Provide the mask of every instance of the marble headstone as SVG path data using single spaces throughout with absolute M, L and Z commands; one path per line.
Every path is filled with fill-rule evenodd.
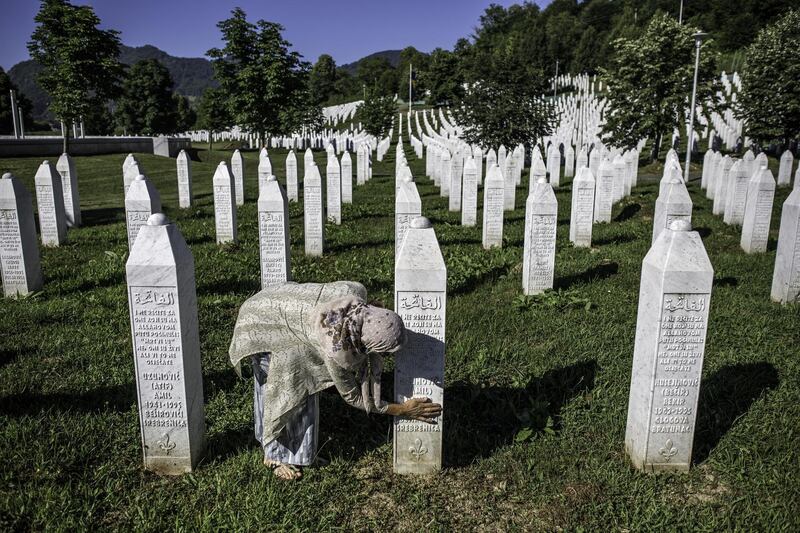
M 56 169 L 61 177 L 62 193 L 63 191 L 66 222 L 68 227 L 77 227 L 81 225 L 81 214 L 77 174 L 73 158 L 64 152 L 59 158 L 56 165 Z
M 262 188 L 258 201 L 259 240 L 262 290 L 268 286 L 285 282 L 291 280 L 290 241 L 289 231 L 288 200 L 285 192 L 274 175 L 270 175 Z
M 450 212 L 457 212 L 461 210 L 462 194 L 462 183 L 464 159 L 462 155 L 457 153 L 452 156 L 449 177 L 450 175 L 449 199 L 448 206 Z
M 737 160 L 730 169 L 729 177 L 723 221 L 727 224 L 741 225 L 743 221 L 744 212 L 747 195 L 747 191 L 750 178 L 746 168 L 747 164 L 744 160 Z
M 478 176 L 478 166 L 473 157 L 468 157 L 465 162 L 463 169 L 462 196 L 462 217 L 461 221 L 463 226 L 475 226 L 477 215 L 477 199 L 479 179 Z
M 143 175 L 139 175 L 132 182 L 125 200 L 126 223 L 129 251 L 133 248 L 136 239 L 141 227 L 145 225 L 152 214 L 158 213 L 162 212 L 162 208 L 160 195 L 153 184 Z
M 576 247 L 591 247 L 594 211 L 595 180 L 589 168 L 582 166 L 577 169 L 577 174 L 572 183 L 570 230 L 569 239 Z
M 498 165 L 494 165 L 487 170 L 487 175 L 484 184 L 483 219 L 482 232 L 482 244 L 484 249 L 488 249 L 494 247 L 502 247 L 504 206 L 504 177 Z
M 327 220 L 337 225 L 341 225 L 341 178 L 339 162 L 335 154 L 328 157 L 326 168 L 326 198 Z
M 594 217 L 594 222 L 611 222 L 611 218 L 613 202 L 613 194 L 614 170 L 613 165 L 606 159 L 599 164 L 596 182 Z
M 23 296 L 42 288 L 43 283 L 39 251 L 36 239 L 36 231 L 33 210 L 32 197 L 21 181 L 8 172 L 0 178 L 0 272 L 5 296 L 12 297 L 19 295 Z
M 792 152 L 786 149 L 781 156 L 780 161 L 777 182 L 777 187 L 789 186 L 791 181 L 791 173 L 794 160 Z
M 306 255 L 315 256 L 321 256 L 324 248 L 325 216 L 325 204 L 322 191 L 322 180 L 317 165 L 312 162 L 305 170 L 303 193 L 304 207 L 304 246 Z
M 181 208 L 187 208 L 191 207 L 193 200 L 191 164 L 190 160 L 185 150 L 181 150 L 176 159 L 179 206 Z
M 234 152 L 231 158 L 231 167 L 230 167 L 234 180 L 235 204 L 238 206 L 244 205 L 245 198 L 244 189 L 244 185 L 245 165 L 243 157 L 238 149 L 234 151 Z
M 510 155 L 505 158 L 505 168 L 503 168 L 504 186 L 504 211 L 512 211 L 515 209 L 516 195 L 516 174 L 514 157 Z
M 691 225 L 692 209 L 692 201 L 684 183 L 679 177 L 672 174 L 664 185 L 656 201 L 653 219 L 653 227 L 651 245 L 655 242 L 662 231 L 671 226 L 672 222 L 676 220 L 684 220 Z
M 395 205 L 395 259 L 396 261 L 402 244 L 411 222 L 413 220 L 421 215 L 421 200 L 416 185 L 410 175 L 406 176 L 401 182 L 396 194 Z
M 776 184 L 771 171 L 767 167 L 762 167 L 754 175 L 749 182 L 742 227 L 740 244 L 745 253 L 757 253 L 766 252 Z
M 286 157 L 286 181 L 287 185 L 286 189 L 288 201 L 297 202 L 299 198 L 298 187 L 298 176 L 297 161 L 295 153 L 292 149 Z
M 235 194 L 235 179 L 226 163 L 223 160 L 218 166 L 213 177 L 213 192 L 215 215 L 216 243 L 219 244 L 237 241 L 237 208 Z
M 772 300 L 783 304 L 792 303 L 800 303 L 800 188 L 795 188 L 783 204 L 771 293 Z
M 526 209 L 523 260 L 523 290 L 526 295 L 538 294 L 553 287 L 558 204 L 552 188 L 545 179 L 540 179 L 535 185 L 526 202 Z
M 67 241 L 67 227 L 62 186 L 62 180 L 55 168 L 49 161 L 44 161 L 39 167 L 35 176 L 36 195 L 41 237 L 43 246 L 59 246 Z
M 344 151 L 342 156 L 340 165 L 341 169 L 341 200 L 343 204 L 352 204 L 353 202 L 352 192 L 353 182 L 353 170 L 351 157 L 349 151 Z

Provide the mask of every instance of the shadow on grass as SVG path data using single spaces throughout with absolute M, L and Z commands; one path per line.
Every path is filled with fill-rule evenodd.
M 694 444 L 693 463 L 700 463 L 706 460 L 711 452 L 740 416 L 746 413 L 752 404 L 767 391 L 776 388 L 779 382 L 777 371 L 773 365 L 765 362 L 728 365 L 723 367 L 702 382 L 698 404 L 698 414 Z
M 360 242 L 334 244 L 326 249 L 326 253 L 338 253 L 340 252 L 356 250 L 368 248 L 378 248 L 386 246 L 394 246 L 394 240 L 382 239 L 373 239 Z
M 728 277 L 715 278 L 712 285 L 716 288 L 727 287 L 734 287 L 738 286 L 738 280 L 736 277 L 726 276 Z
M 197 291 L 198 295 L 207 296 L 214 294 L 253 294 L 261 290 L 260 279 L 230 279 L 206 282 L 197 285 Z
M 618 273 L 619 267 L 618 263 L 614 262 L 610 262 L 592 266 L 583 272 L 560 277 L 556 278 L 554 282 L 554 289 L 568 289 L 575 285 L 584 284 L 599 280 L 608 278 Z
M 21 351 L 17 350 L 13 351 L 11 350 L 0 350 L 0 368 L 9 364 L 13 363 L 18 357 Z
M 633 203 L 625 206 L 622 210 L 612 221 L 619 222 L 623 222 L 628 220 L 634 217 L 641 209 L 641 205 L 637 203 Z
M 611 244 L 623 244 L 636 241 L 638 236 L 630 234 L 625 234 L 623 235 L 619 235 L 597 239 L 593 239 L 592 244 L 594 246 L 601 246 Z
M 448 292 L 453 295 L 465 294 L 474 290 L 478 287 L 488 282 L 496 280 L 499 276 L 507 274 L 513 266 L 510 265 L 502 265 L 493 267 L 489 270 L 468 278 L 459 284 L 451 288 Z
M 26 392 L 0 397 L 0 414 L 7 416 L 16 417 L 35 415 L 44 411 L 50 411 L 65 412 L 69 411 L 84 412 L 127 412 L 136 401 L 136 388 L 133 382 L 123 385 L 99 387 L 86 392 L 64 393 L 44 393 Z
M 81 211 L 81 218 L 82 226 L 100 226 L 125 221 L 125 209 L 120 207 L 121 208 L 107 208 L 87 209 Z
M 97 280 L 85 281 L 73 288 L 61 291 L 60 294 L 80 293 L 97 289 L 112 287 L 125 284 L 125 273 L 121 271 L 101 279 Z
M 520 430 L 531 430 L 531 435 L 544 431 L 546 427 L 556 431 L 560 428 L 560 414 L 563 407 L 572 398 L 593 389 L 597 365 L 595 359 L 548 371 L 540 377 L 534 378 L 525 388 L 516 388 L 466 383 L 458 383 L 445 389 L 445 433 L 444 438 L 446 443 L 445 462 L 451 466 L 466 466 L 477 459 L 490 456 L 495 450 L 512 443 Z
M 713 231 L 712 230 L 711 228 L 705 227 L 696 227 L 698 228 L 693 228 L 699 235 L 701 238 L 705 238 L 711 235 Z

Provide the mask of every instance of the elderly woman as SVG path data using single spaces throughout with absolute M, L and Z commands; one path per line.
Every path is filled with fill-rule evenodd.
M 241 360 L 249 358 L 254 372 L 254 404 L 255 434 L 264 451 L 264 462 L 281 479 L 298 479 L 301 475 L 300 466 L 308 466 L 315 460 L 319 419 L 318 393 L 333 385 L 348 404 L 367 412 L 406 417 L 432 424 L 442 408 L 426 398 L 412 398 L 401 404 L 390 404 L 381 400 L 382 355 L 394 353 L 403 346 L 405 331 L 401 318 L 391 311 L 366 304 L 366 290 L 361 284 L 346 281 L 324 284 L 299 284 L 290 282 L 266 288 L 246 301 L 241 307 L 229 352 L 231 361 L 239 374 Z

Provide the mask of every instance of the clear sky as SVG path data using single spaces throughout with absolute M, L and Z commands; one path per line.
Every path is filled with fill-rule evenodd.
M 122 43 L 130 46 L 153 45 L 172 55 L 182 57 L 201 57 L 208 49 L 220 44 L 216 23 L 227 17 L 234 6 L 243 8 L 251 21 L 264 19 L 282 24 L 286 29 L 284 36 L 308 60 L 313 62 L 322 53 L 330 53 L 338 64 L 345 64 L 377 51 L 402 48 L 411 45 L 426 53 L 437 47 L 452 48 L 457 39 L 471 34 L 485 8 L 492 2 L 506 6 L 523 1 L 501 0 L 406 0 L 398 1 L 376 0 L 241 0 L 231 3 L 218 0 L 73 0 L 73 4 L 91 4 L 102 21 L 102 27 L 120 30 Z M 33 19 L 40 5 L 37 0 L 2 0 L 0 23 L 0 66 L 6 69 L 29 57 L 26 46 L 35 25 Z M 551 0 L 535 0 L 541 6 L 547 5 Z

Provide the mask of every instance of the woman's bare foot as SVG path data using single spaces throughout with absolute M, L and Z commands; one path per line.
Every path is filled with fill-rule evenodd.
M 297 466 L 267 459 L 264 459 L 264 464 L 271 469 L 276 477 L 286 480 L 296 480 L 302 478 L 302 472 Z

